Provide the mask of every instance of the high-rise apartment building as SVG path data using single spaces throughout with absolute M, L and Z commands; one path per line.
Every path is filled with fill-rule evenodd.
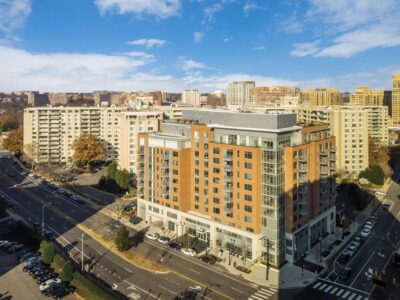
M 228 108 L 238 109 L 242 109 L 248 107 L 250 103 L 250 95 L 251 89 L 255 87 L 255 82 L 251 81 L 240 81 L 238 82 L 234 82 L 229 84 L 227 90 L 227 104 Z
M 331 135 L 335 136 L 338 150 L 337 155 L 337 168 L 339 173 L 356 177 L 359 173 L 367 168 L 369 164 L 368 154 L 369 140 L 371 138 L 382 145 L 388 145 L 388 107 L 384 106 L 335 106 L 323 107 L 299 106 L 297 107 L 291 107 L 269 108 L 268 111 L 277 111 L 293 112 L 297 114 L 297 121 L 301 124 L 330 124 Z
M 161 133 L 140 134 L 138 144 L 138 215 L 150 222 L 161 222 L 165 228 L 179 235 L 187 233 L 207 243 L 213 251 L 227 251 L 254 261 L 265 256 L 271 265 L 278 268 L 286 261 L 295 262 L 320 237 L 335 230 L 335 141 L 326 125 L 315 126 L 308 129 L 297 126 L 295 113 L 244 113 L 224 111 L 191 110 L 183 112 L 183 119 L 179 121 L 164 121 Z
M 84 133 L 89 133 L 95 135 L 103 143 L 107 160 L 113 160 L 117 161 L 122 169 L 126 169 L 132 173 L 136 173 L 136 149 L 137 151 L 136 140 L 137 134 L 141 132 L 155 132 L 159 130 L 159 123 L 163 116 L 163 111 L 127 111 L 127 108 L 111 106 L 112 107 L 38 107 L 25 109 L 24 114 L 24 147 L 30 147 L 33 145 L 38 151 L 33 158 L 38 162 L 65 163 L 70 163 L 73 155 L 72 144 Z
M 312 106 L 318 106 L 339 105 L 343 105 L 343 100 L 342 95 L 339 90 L 332 88 L 307 88 L 303 90 L 302 95 L 302 99 L 308 101 L 308 104 Z
M 350 94 L 350 105 L 374 106 L 382 106 L 384 105 L 384 101 L 385 93 L 382 89 L 382 91 L 375 91 L 370 89 L 370 88 L 362 86 L 357 86 L 355 93 Z
M 185 90 L 182 94 L 182 103 L 191 105 L 197 107 L 201 105 L 201 95 L 199 91 L 197 90 Z
M 394 74 L 392 78 L 392 97 L 391 106 L 392 118 L 393 124 L 400 125 L 400 74 Z
M 275 87 L 253 87 L 250 92 L 250 101 L 251 105 L 255 106 L 259 106 L 274 105 L 278 104 L 281 98 L 286 96 L 295 97 L 300 96 L 300 89 L 296 87 L 277 86 Z

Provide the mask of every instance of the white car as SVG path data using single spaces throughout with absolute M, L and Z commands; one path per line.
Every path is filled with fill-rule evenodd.
M 371 230 L 372 230 L 372 229 L 374 226 L 374 222 L 370 221 L 367 221 L 364 226 L 364 228 Z
M 46 289 L 51 285 L 55 283 L 56 284 L 61 283 L 61 280 L 57 278 L 58 279 L 50 279 L 40 284 L 40 288 L 39 286 L 40 291 L 42 291 Z
M 170 242 L 170 238 L 164 236 L 160 236 L 162 237 L 158 238 L 158 242 L 165 245 L 166 244 Z
M 369 236 L 371 232 L 370 229 L 364 228 L 360 235 L 365 238 Z
M 8 241 L 6 240 L 1 240 L 0 243 L 0 247 L 2 247 L 8 243 Z
M 373 277 L 373 269 L 372 268 L 368 268 L 368 271 L 365 272 L 365 275 L 368 279 L 372 279 Z
M 182 248 L 181 251 L 183 254 L 194 257 L 197 254 L 195 250 L 190 248 Z
M 147 236 L 145 237 L 151 240 L 157 240 L 160 236 L 160 234 L 156 233 L 148 233 L 144 236 Z

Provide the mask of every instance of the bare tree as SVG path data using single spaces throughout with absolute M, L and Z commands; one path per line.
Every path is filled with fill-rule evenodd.
M 242 242 L 241 246 L 242 250 L 242 254 L 243 266 L 245 270 L 246 268 L 247 255 L 248 249 L 248 244 L 246 240 L 246 238 L 242 238 Z
M 25 143 L 23 151 L 24 153 L 24 159 L 30 163 L 31 164 L 31 168 L 32 172 L 34 169 L 34 165 L 39 159 L 39 147 L 37 142 L 36 141 L 32 141 L 34 142 L 26 144 Z
M 100 232 L 100 235 L 103 239 L 103 235 L 104 229 L 105 229 L 107 224 L 106 217 L 103 213 L 99 212 L 98 213 L 94 215 L 92 219 L 93 229 Z

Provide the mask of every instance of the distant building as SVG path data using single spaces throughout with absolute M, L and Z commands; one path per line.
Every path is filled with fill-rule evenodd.
M 250 101 L 251 105 L 258 106 L 275 105 L 279 102 L 282 97 L 288 96 L 292 97 L 296 97 L 300 96 L 300 89 L 296 87 L 277 86 L 275 87 L 253 87 L 250 91 Z
M 201 96 L 199 91 L 197 90 L 185 90 L 182 94 L 182 103 L 191 105 L 197 107 L 201 105 Z
M 308 104 L 312 106 L 318 106 L 339 105 L 343 105 L 343 100 L 342 95 L 339 91 L 339 90 L 332 88 L 307 88 L 303 90 L 302 95 L 302 99 L 308 101 Z
M 40 94 L 39 91 L 28 91 L 27 94 L 27 98 L 28 106 L 41 106 L 49 104 L 49 98 L 47 94 Z
M 224 93 L 221 92 L 223 91 L 216 91 L 216 92 L 209 94 L 208 95 L 206 101 L 206 105 L 208 105 L 212 107 L 226 107 L 226 98 Z
M 355 93 L 350 94 L 350 105 L 374 106 L 383 106 L 384 104 L 384 100 L 385 94 L 383 90 L 381 91 L 374 91 L 367 87 L 363 86 L 357 86 Z
M 393 124 L 398 125 L 400 125 L 400 73 L 398 74 L 394 74 L 392 78 L 392 85 L 393 83 L 392 91 L 392 95 L 391 108 Z
M 250 97 L 251 89 L 255 87 L 255 82 L 253 81 L 237 81 L 239 82 L 234 82 L 229 84 L 227 90 L 227 104 L 228 108 L 235 109 L 242 109 L 248 107 L 250 104 Z
M 95 106 L 99 106 L 103 104 L 101 103 L 107 103 L 107 105 L 110 105 L 111 103 L 111 93 L 107 92 L 95 92 L 94 95 L 94 104 Z

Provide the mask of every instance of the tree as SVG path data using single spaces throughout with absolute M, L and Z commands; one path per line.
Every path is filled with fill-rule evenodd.
M 3 147 L 9 151 L 15 153 L 21 153 L 23 150 L 23 130 L 19 128 L 20 129 L 15 129 L 9 132 L 8 136 L 3 140 Z
M 116 162 L 114 161 L 113 161 L 108 165 L 107 170 L 107 174 L 106 172 L 107 177 L 114 179 L 116 179 L 116 176 L 119 170 L 118 171 L 118 166 Z
M 361 178 L 365 178 L 372 183 L 376 185 L 383 185 L 385 176 L 383 169 L 378 165 L 375 165 L 371 167 L 366 169 L 366 170 L 361 172 L 359 177 Z
M 117 236 L 115 242 L 116 245 L 118 250 L 120 251 L 124 251 L 128 250 L 131 246 L 131 242 L 129 236 L 129 231 L 127 230 L 125 226 L 124 226 L 120 228 L 117 234 Z
M 123 170 L 118 172 L 115 179 L 120 188 L 121 188 L 126 191 L 131 187 L 131 178 L 130 173 L 126 170 L 125 169 Z
M 105 215 L 103 213 L 99 212 L 96 214 L 95 214 L 92 220 L 93 227 L 97 230 L 100 231 L 100 236 L 103 237 L 103 233 L 104 229 L 107 224 L 107 220 Z
M 73 275 L 73 267 L 70 261 L 67 261 L 66 263 L 62 265 L 60 276 L 60 279 L 63 281 L 69 282 L 72 281 Z
M 42 241 L 40 245 L 40 251 L 42 254 L 43 261 L 48 264 L 51 264 L 56 254 L 56 252 L 55 248 L 53 244 L 47 241 Z
M 17 118 L 15 115 L 7 114 L 2 114 L 4 115 L 0 115 L 0 133 L 16 129 L 19 127 L 19 123 Z
M 389 147 L 385 146 L 382 145 L 379 140 L 369 137 L 369 166 L 371 167 L 375 165 L 377 165 L 381 167 L 384 172 L 385 176 L 390 176 L 392 172 L 392 170 L 389 164 L 390 158 L 390 152 Z
M 34 142 L 26 144 L 25 143 L 23 152 L 24 152 L 24 160 L 30 162 L 32 172 L 34 169 L 34 165 L 35 161 L 38 161 L 39 151 L 39 147 L 37 142 L 33 141 Z
M 96 136 L 87 133 L 81 135 L 78 139 L 73 142 L 72 148 L 74 152 L 73 157 L 73 161 L 76 163 L 84 163 L 89 169 L 90 164 L 103 160 L 105 151 L 103 146 Z

